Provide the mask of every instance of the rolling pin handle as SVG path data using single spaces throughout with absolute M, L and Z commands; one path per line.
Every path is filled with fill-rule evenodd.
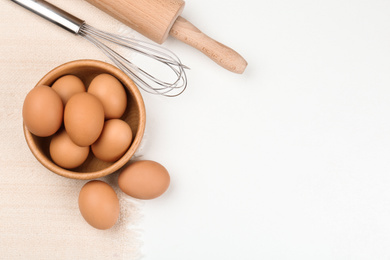
M 241 74 L 243 73 L 247 65 L 246 60 L 242 56 L 232 49 L 218 42 L 206 35 L 184 18 L 179 16 L 173 25 L 170 31 L 170 35 L 179 40 L 201 51 L 215 62 L 226 69 L 233 72 Z

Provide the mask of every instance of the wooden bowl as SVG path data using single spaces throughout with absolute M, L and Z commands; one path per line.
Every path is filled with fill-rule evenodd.
M 138 148 L 144 133 L 146 116 L 144 103 L 141 95 L 137 87 L 127 75 L 119 69 L 114 66 L 104 62 L 93 60 L 79 60 L 62 64 L 45 75 L 36 85 L 46 85 L 50 86 L 60 77 L 68 74 L 72 74 L 80 78 L 84 83 L 87 88 L 94 77 L 102 73 L 107 73 L 113 75 L 122 83 L 125 88 L 127 96 L 127 107 L 121 119 L 127 122 L 131 127 L 133 134 L 133 140 L 127 152 L 116 162 L 110 163 L 102 161 L 93 156 L 91 151 L 86 161 L 80 166 L 74 169 L 65 169 L 55 164 L 50 158 L 49 147 L 51 137 L 38 137 L 29 132 L 26 126 L 23 124 L 25 138 L 31 151 L 40 163 L 48 169 L 55 173 L 68 178 L 89 180 L 105 176 L 110 174 L 118 170 L 128 162 Z

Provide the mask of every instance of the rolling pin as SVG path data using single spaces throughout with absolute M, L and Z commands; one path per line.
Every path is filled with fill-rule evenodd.
M 161 44 L 166 40 L 169 35 L 201 51 L 218 64 L 228 70 L 237 73 L 243 73 L 247 65 L 246 60 L 235 51 L 228 47 L 214 40 L 203 33 L 197 28 L 185 19 L 180 16 L 184 8 L 185 2 L 182 0 L 92 0 L 85 0 L 88 2 L 155 42 Z

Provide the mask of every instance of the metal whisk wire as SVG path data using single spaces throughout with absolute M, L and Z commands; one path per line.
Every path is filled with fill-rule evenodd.
M 187 84 L 187 77 L 184 69 L 188 69 L 173 52 L 158 45 L 106 32 L 97 29 L 87 24 L 83 24 L 78 34 L 90 42 L 102 51 L 107 56 L 122 70 L 129 75 L 140 88 L 149 93 L 162 95 L 172 97 L 180 95 L 186 88 Z M 103 42 L 105 41 L 138 53 L 168 66 L 176 76 L 174 80 L 170 82 L 165 81 L 157 78 L 133 63 Z
M 154 94 L 159 94 L 172 97 L 180 95 L 187 88 L 187 78 L 185 70 L 189 68 L 182 64 L 180 60 L 174 53 L 159 45 L 138 40 L 102 31 L 88 25 L 82 20 L 47 2 L 43 0 L 10 0 L 29 10 L 65 29 L 75 34 L 83 37 L 94 45 L 110 58 L 113 63 L 127 74 L 129 75 L 137 86 L 147 92 Z M 106 43 L 115 45 L 138 53 L 145 57 L 150 61 L 156 61 L 161 65 L 165 65 L 172 71 L 174 76 L 172 81 L 167 81 L 159 79 L 143 69 L 137 66 L 127 58 L 126 58 Z

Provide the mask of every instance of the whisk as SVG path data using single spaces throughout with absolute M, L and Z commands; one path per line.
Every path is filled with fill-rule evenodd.
M 149 93 L 162 95 L 171 97 L 180 95 L 187 88 L 187 77 L 185 71 L 188 67 L 182 64 L 179 58 L 171 51 L 161 46 L 127 37 L 99 30 L 87 24 L 82 20 L 47 2 L 42 0 L 10 0 L 16 3 L 50 21 L 71 32 L 84 38 L 101 50 L 113 63 L 130 77 L 138 87 Z M 122 55 L 116 50 L 118 47 L 137 52 L 150 60 L 155 61 L 160 65 L 164 65 L 164 71 L 168 68 L 172 77 L 162 80 L 136 65 L 127 58 Z M 116 48 L 111 47 L 107 44 L 113 44 Z

